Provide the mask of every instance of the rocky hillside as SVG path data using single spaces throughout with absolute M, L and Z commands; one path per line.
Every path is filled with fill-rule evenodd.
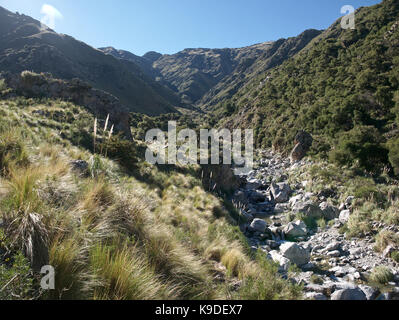
M 126 59 L 139 64 L 145 73 L 173 90 L 180 95 L 183 101 L 188 104 L 194 104 L 206 108 L 230 97 L 246 83 L 254 77 L 278 65 L 298 52 L 321 32 L 316 30 L 309 30 L 297 37 L 288 39 L 281 39 L 275 42 L 267 42 L 247 47 L 234 49 L 187 49 L 172 55 L 163 55 L 153 52 L 148 53 L 141 58 L 128 52 L 111 48 L 102 48 L 103 51 L 120 59 Z
M 323 300 L 382 300 L 399 299 L 399 246 L 398 229 L 399 216 L 397 201 L 385 200 L 384 209 L 377 209 L 382 204 L 370 199 L 368 190 L 360 190 L 366 185 L 382 198 L 389 198 L 388 193 L 396 188 L 394 180 L 387 184 L 377 184 L 358 177 L 345 177 L 349 173 L 332 166 L 309 160 L 293 161 L 269 151 L 261 151 L 256 169 L 244 177 L 242 186 L 236 191 L 233 200 L 241 211 L 242 219 L 241 228 L 253 251 L 260 250 L 270 260 L 280 264 L 279 273 L 294 283 L 303 285 L 306 297 L 310 299 Z M 294 275 L 289 273 L 293 265 L 299 267 Z M 375 213 L 370 213 L 371 208 Z
M 45 72 L 51 73 L 55 78 L 70 80 L 76 77 L 87 82 L 95 88 L 109 92 L 115 96 L 132 111 L 152 115 L 156 115 L 175 111 L 174 106 L 180 106 L 180 100 L 173 92 L 156 82 L 150 77 L 144 74 L 140 67 L 130 61 L 116 59 L 69 36 L 56 33 L 49 29 L 42 29 L 40 22 L 24 15 L 15 14 L 0 7 L 0 70 L 15 73 L 20 73 L 25 70 L 33 71 L 38 73 Z

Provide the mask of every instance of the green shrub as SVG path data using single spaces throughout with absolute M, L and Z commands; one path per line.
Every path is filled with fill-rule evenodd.
M 100 147 L 104 154 L 104 155 L 109 157 L 115 160 L 121 164 L 121 165 L 127 169 L 132 169 L 136 168 L 136 166 L 138 159 L 139 148 L 137 144 L 132 141 L 125 140 L 118 136 L 114 136 L 102 143 Z
M 389 155 L 389 159 L 390 163 L 392 166 L 396 175 L 399 175 L 399 138 L 393 140 L 388 143 Z
M 310 282 L 311 280 L 311 283 L 315 284 L 322 285 L 324 282 L 323 278 L 315 274 L 314 273 L 311 277 Z
M 330 152 L 330 159 L 340 165 L 354 166 L 369 172 L 381 172 L 382 168 L 388 163 L 388 150 L 383 145 L 384 139 L 375 127 L 369 126 L 358 126 L 353 129 L 340 135 L 340 137 L 335 150 Z
M 28 260 L 24 257 L 22 253 L 18 252 L 13 254 L 9 254 L 4 257 L 0 255 L 0 300 L 29 299 L 32 297 L 33 281 L 33 275 Z M 0 229 L 0 254 L 6 245 L 7 240 L 2 229 Z M 1 260 L 5 257 L 4 261 Z
M 13 162 L 20 165 L 28 164 L 29 162 L 27 153 L 24 141 L 21 133 L 16 130 L 9 128 L 0 128 L 0 170 L 4 173 L 8 173 Z
M 392 251 L 391 257 L 395 262 L 399 263 L 399 251 L 394 251 L 393 253 Z
M 7 89 L 7 87 L 4 79 L 0 79 L 0 94 Z

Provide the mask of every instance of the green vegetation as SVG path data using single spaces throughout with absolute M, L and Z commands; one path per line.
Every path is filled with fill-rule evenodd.
M 315 141 L 311 153 L 325 159 L 330 153 L 330 158 L 339 165 L 344 165 L 372 173 L 380 173 L 391 165 L 397 172 L 398 162 L 398 123 L 399 57 L 397 47 L 399 40 L 397 29 L 397 22 L 399 14 L 399 4 L 393 0 L 384 0 L 381 4 L 371 7 L 363 7 L 356 12 L 356 30 L 343 30 L 338 21 L 313 40 L 301 52 L 269 72 L 260 76 L 241 90 L 231 99 L 230 104 L 236 106 L 236 110 L 230 118 L 222 121 L 220 125 L 247 127 L 254 127 L 256 135 L 257 145 L 263 147 L 273 147 L 277 150 L 288 153 L 293 147 L 294 138 L 298 130 L 306 130 L 314 136 Z
M 0 139 L 2 168 L 0 182 L 0 218 L 3 222 L 0 230 L 8 242 L 0 245 L 0 288 L 6 286 L 8 290 L 0 292 L 6 298 L 77 299 L 301 299 L 301 288 L 281 279 L 273 263 L 251 253 L 235 219 L 238 215 L 225 199 L 209 192 L 201 178 L 202 167 L 152 166 L 142 160 L 142 141 L 127 142 L 98 128 L 94 140 L 94 117 L 74 104 L 57 101 L 18 98 L 0 101 Z M 43 291 L 39 289 L 40 267 L 48 264 L 56 267 L 55 290 Z M 87 161 L 88 168 L 76 169 L 69 163 L 73 160 Z M 96 139 L 96 153 L 93 155 L 94 141 Z
M 389 268 L 382 266 L 377 266 L 373 271 L 369 278 L 369 282 L 379 285 L 386 285 L 391 281 L 393 280 L 393 276 L 392 272 Z

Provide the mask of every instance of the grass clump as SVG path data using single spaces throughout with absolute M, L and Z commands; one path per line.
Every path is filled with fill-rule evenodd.
M 166 298 L 163 287 L 156 275 L 151 269 L 150 265 L 142 258 L 141 258 L 137 248 L 124 246 L 122 248 L 115 250 L 108 246 L 97 245 L 90 251 L 90 264 L 94 275 L 99 285 L 94 287 L 94 291 L 93 295 L 94 299 L 107 300 L 150 300 Z
M 383 230 L 377 234 L 376 239 L 375 249 L 379 252 L 383 252 L 390 244 L 394 247 L 399 246 L 399 235 L 391 231 Z
M 372 283 L 379 285 L 386 285 L 393 280 L 394 276 L 391 270 L 388 268 L 384 266 L 379 266 L 374 269 L 369 277 L 369 281 Z

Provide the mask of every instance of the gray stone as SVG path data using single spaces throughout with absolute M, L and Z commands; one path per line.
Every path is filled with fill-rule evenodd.
M 280 203 L 276 204 L 276 205 L 274 209 L 274 213 L 276 214 L 280 214 L 288 211 L 288 204 L 283 203 Z
M 349 219 L 351 214 L 351 211 L 349 210 L 344 210 L 340 212 L 339 219 L 342 223 L 346 223 Z
M 342 277 L 348 274 L 352 274 L 358 271 L 354 268 L 350 266 L 336 266 L 338 267 L 331 268 L 329 271 L 335 274 L 335 276 L 340 277 Z
M 281 182 L 283 183 L 272 183 L 270 189 L 272 195 L 276 203 L 283 203 L 288 202 L 289 198 L 290 195 L 292 191 L 290 187 L 287 183 Z
M 294 205 L 293 210 L 294 213 L 301 213 L 305 215 L 307 217 L 315 219 L 319 219 L 323 217 L 323 213 L 319 206 L 315 204 L 311 201 L 306 201 L 308 202 L 300 202 Z
M 252 229 L 252 231 L 260 232 L 261 233 L 265 233 L 266 230 L 268 226 L 267 222 L 263 220 L 259 219 L 254 219 L 250 226 L 250 229 Z
M 292 243 L 288 242 L 283 244 L 280 247 L 280 251 L 283 256 L 288 259 L 293 263 L 299 266 L 301 266 L 306 264 L 311 261 L 310 260 L 310 252 L 298 244 L 296 243 Z
M 338 218 L 340 213 L 339 210 L 339 209 L 332 205 L 327 202 L 323 202 L 319 206 L 323 214 L 323 217 L 327 220 L 332 220 Z
M 331 299 L 332 300 L 367 300 L 367 298 L 364 292 L 359 288 L 356 288 L 352 289 L 344 289 L 336 291 L 332 294 Z
M 289 268 L 291 264 L 290 260 L 280 254 L 278 251 L 274 250 L 272 251 L 270 251 L 269 254 L 271 258 L 274 262 L 278 263 L 283 270 L 288 271 Z
M 333 250 L 335 251 L 331 251 L 326 254 L 330 257 L 339 257 L 341 256 L 341 252 L 338 250 Z
M 345 202 L 345 206 L 348 208 L 351 206 L 355 198 L 354 196 L 351 196 L 347 197 L 347 198 Z
M 307 235 L 307 229 L 305 224 L 301 221 L 296 221 L 298 222 L 290 222 L 283 230 L 283 231 L 285 234 L 285 235 L 293 238 L 302 237 Z
M 257 191 L 252 191 L 249 196 L 249 200 L 256 203 L 263 202 L 266 200 L 266 196 L 263 194 Z
M 297 195 L 289 199 L 289 203 L 291 207 L 294 207 L 296 203 L 297 203 L 302 201 L 302 197 L 304 196 L 301 195 Z
M 312 300 L 319 300 L 323 301 L 328 299 L 327 298 L 324 294 L 316 292 L 309 292 L 305 294 L 306 298 Z
M 331 252 L 329 251 L 334 251 L 339 249 L 341 245 L 339 242 L 334 242 L 330 243 L 328 246 L 327 244 L 326 251 Z
M 367 300 L 375 300 L 377 297 L 379 293 L 379 290 L 366 285 L 360 285 L 359 288 L 363 291 L 366 296 Z

